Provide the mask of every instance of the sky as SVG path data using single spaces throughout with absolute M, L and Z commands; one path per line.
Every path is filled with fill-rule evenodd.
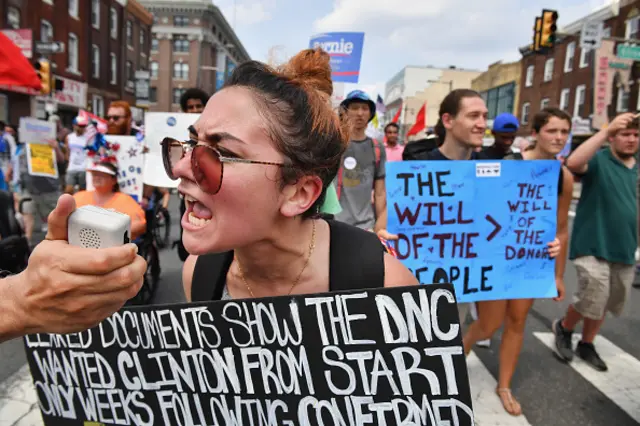
M 308 47 L 311 36 L 320 32 L 339 31 L 363 31 L 365 36 L 359 85 L 347 85 L 347 91 L 357 87 L 366 91 L 374 98 L 378 93 L 384 98 L 384 84 L 407 65 L 446 67 L 452 66 L 483 71 L 491 64 L 501 60 L 505 62 L 518 60 L 520 56 L 518 48 L 531 43 L 535 16 L 539 16 L 544 7 L 553 7 L 559 14 L 558 27 L 563 27 L 607 4 L 611 0 L 487 0 L 481 1 L 461 0 L 214 0 L 236 32 L 252 59 L 264 61 L 273 56 L 282 63 L 300 50 Z

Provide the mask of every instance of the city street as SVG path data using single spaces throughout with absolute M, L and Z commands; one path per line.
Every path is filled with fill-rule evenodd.
M 495 336 L 490 349 L 477 348 L 468 361 L 477 424 L 483 426 L 521 425 L 588 426 L 627 426 L 640 424 L 640 342 L 637 338 L 640 313 L 635 307 L 640 305 L 640 290 L 633 289 L 623 318 L 608 320 L 596 344 L 609 368 L 608 373 L 599 373 L 577 360 L 570 366 L 557 360 L 548 346 L 552 342 L 549 330 L 552 320 L 563 313 L 569 302 L 537 301 L 528 321 L 523 351 L 513 384 L 514 396 L 522 403 L 524 415 L 516 419 L 505 413 L 495 393 L 498 366 L 499 334 Z M 35 394 L 29 390 L 27 370 L 23 368 L 25 361 L 21 340 L 17 340 L 0 345 L 0 382 L 6 382 L 0 388 L 0 425 L 38 425 L 39 418 L 34 403 Z M 174 250 L 166 250 L 161 253 L 162 276 L 155 303 L 169 303 L 183 300 L 181 282 L 181 264 Z M 569 263 L 566 275 L 567 294 L 571 296 L 576 286 L 575 268 Z M 173 237 L 177 236 L 177 201 L 174 197 L 171 208 L 174 220 Z M 31 413 L 18 422 L 30 409 Z

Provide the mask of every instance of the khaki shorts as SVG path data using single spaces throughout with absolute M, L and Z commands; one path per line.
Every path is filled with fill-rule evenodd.
M 616 316 L 621 315 L 630 289 L 635 277 L 635 265 L 627 265 L 611 262 L 591 256 L 578 257 L 573 262 L 577 270 L 578 282 L 578 288 L 574 298 L 574 307 L 583 317 L 595 320 L 603 319 L 607 310 Z

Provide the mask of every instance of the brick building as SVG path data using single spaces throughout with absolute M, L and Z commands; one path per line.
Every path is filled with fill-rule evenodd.
M 0 28 L 12 30 L 30 30 L 31 49 L 35 40 L 63 42 L 66 51 L 49 56 L 53 77 L 64 82 L 64 90 L 54 93 L 58 113 L 64 124 L 68 126 L 79 110 L 87 108 L 103 116 L 105 103 L 110 100 L 126 98 L 127 94 L 122 78 L 126 66 L 125 53 L 125 16 L 134 21 L 134 28 L 144 28 L 149 35 L 152 17 L 148 13 L 144 16 L 143 9 L 136 0 L 0 0 Z M 0 87 L 0 118 L 16 124 L 21 116 L 34 116 L 42 118 L 46 116 L 44 106 L 49 97 L 43 97 L 34 91 Z M 149 41 L 142 45 L 135 43 L 133 52 L 127 52 L 128 57 L 137 57 L 136 66 L 145 66 L 143 55 L 149 53 Z M 41 55 L 33 51 L 30 61 L 35 62 Z
M 150 111 L 179 111 L 179 98 L 185 90 L 191 87 L 198 87 L 211 94 L 221 87 L 227 77 L 237 64 L 249 60 L 249 56 L 233 30 L 220 11 L 210 0 L 185 0 L 178 3 L 174 0 L 141 0 L 141 2 L 154 16 L 153 36 L 152 40 L 150 70 L 151 76 Z
M 584 23 L 591 21 L 603 21 L 605 30 L 605 37 L 628 38 L 638 39 L 640 17 L 638 11 L 640 0 L 623 1 L 606 6 L 559 30 L 560 36 L 554 48 L 546 54 L 534 54 L 529 47 L 520 49 L 522 54 L 520 84 L 520 96 L 518 110 L 522 126 L 520 132 L 524 137 L 531 134 L 531 118 L 545 106 L 556 106 L 568 112 L 582 129 L 590 127 L 593 111 L 594 97 L 595 59 L 599 52 L 592 50 L 584 50 L 580 48 L 580 32 Z M 638 86 L 632 78 L 626 86 L 621 88 L 620 94 L 615 88 L 612 97 L 616 112 L 635 109 L 638 101 Z M 633 64 L 634 71 L 638 63 Z M 633 71 L 634 76 L 639 73 Z

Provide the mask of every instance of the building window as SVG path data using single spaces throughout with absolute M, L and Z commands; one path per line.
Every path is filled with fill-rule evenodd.
M 616 109 L 618 113 L 624 112 L 628 112 L 629 100 L 629 91 L 625 91 L 624 87 L 620 86 L 618 89 L 617 102 Z
M 541 100 L 540 108 L 541 110 L 545 108 L 549 105 L 549 98 L 545 98 Z
M 174 63 L 174 67 L 173 78 L 177 79 L 186 80 L 188 79 L 189 69 L 189 65 L 186 63 L 175 62 L 177 63 Z
M 111 38 L 115 40 L 116 39 L 118 38 L 118 15 L 116 10 L 113 6 L 110 9 L 110 32 Z
M 132 47 L 133 45 L 133 25 L 132 21 L 128 20 L 126 23 L 126 38 L 127 46 Z
M 100 50 L 98 46 L 94 44 L 92 46 L 92 75 L 95 79 L 100 77 Z
M 40 36 L 40 40 L 44 42 L 48 42 L 53 40 L 53 28 L 51 24 L 47 21 L 46 20 L 42 20 L 41 22 L 40 31 L 41 32 Z
M 173 90 L 173 104 L 179 104 L 181 96 L 183 95 L 186 90 L 187 89 L 180 88 L 176 88 L 174 89 Z
M 100 27 L 100 0 L 92 0 L 91 9 L 91 22 L 93 27 L 97 29 L 101 28 Z
M 157 61 L 154 61 L 150 63 L 150 77 L 152 78 L 156 78 L 158 77 L 159 69 L 159 65 Z
M 127 61 L 125 65 L 125 71 L 126 81 L 133 81 L 134 77 L 133 68 L 133 64 L 131 61 Z
M 179 15 L 177 15 L 173 17 L 174 26 L 177 27 L 185 27 L 189 25 L 189 19 L 185 16 Z
M 150 87 L 149 94 L 149 102 L 152 103 L 156 103 L 157 101 L 157 88 L 155 87 Z
M 94 114 L 100 117 L 104 117 L 104 101 L 102 97 L 98 95 L 93 95 L 92 100 L 92 109 Z
M 515 83 L 510 83 L 491 89 L 481 95 L 485 101 L 488 111 L 488 119 L 493 119 L 498 115 L 506 112 L 513 113 L 515 94 Z
M 69 0 L 68 7 L 69 14 L 71 17 L 78 18 L 78 0 Z
M 544 82 L 547 82 L 552 80 L 553 76 L 554 62 L 555 62 L 553 58 L 549 58 L 545 63 L 544 72 Z
M 151 51 L 156 52 L 159 50 L 159 41 L 157 38 L 153 37 L 151 41 Z
M 575 117 L 584 117 L 585 96 L 586 92 L 586 85 L 579 85 L 576 89 L 575 101 L 573 115 Z
M 74 71 L 78 71 L 78 39 L 76 35 L 72 33 L 69 33 L 68 40 L 68 69 Z
M 630 19 L 626 21 L 625 39 L 637 39 L 640 34 L 640 15 Z
M 527 69 L 525 83 L 525 87 L 531 87 L 533 83 L 534 71 L 534 67 L 535 66 L 531 65 L 527 67 Z
M 176 52 L 181 52 L 185 53 L 189 52 L 189 49 L 190 43 L 188 39 L 180 37 L 182 38 L 178 38 L 174 39 L 173 44 L 173 51 Z
M 560 98 L 559 107 L 561 110 L 567 110 L 569 106 L 570 94 L 570 89 L 563 89 L 561 92 Z
M 20 29 L 21 25 L 21 16 L 20 11 L 17 7 L 11 6 L 10 5 L 7 9 L 7 24 L 10 28 L 15 29 Z
M 565 73 L 570 72 L 573 70 L 573 64 L 575 55 L 576 43 L 572 42 L 567 45 L 566 55 L 565 56 L 564 71 Z
M 117 58 L 115 54 L 114 53 L 110 53 L 110 70 L 111 74 L 110 79 L 111 84 L 117 84 Z
M 524 103 L 522 107 L 522 112 L 521 116 L 522 124 L 527 124 L 529 121 L 530 107 L 530 103 L 526 102 L 528 103 Z
M 144 53 L 146 53 L 146 33 L 144 29 L 140 29 L 139 36 L 139 49 Z
M 593 50 L 591 49 L 581 49 L 580 60 L 579 66 L 580 68 L 584 68 L 588 67 L 591 62 L 591 58 L 593 57 Z
M 611 29 L 612 28 L 608 27 L 603 30 L 603 38 L 607 38 L 611 37 Z

